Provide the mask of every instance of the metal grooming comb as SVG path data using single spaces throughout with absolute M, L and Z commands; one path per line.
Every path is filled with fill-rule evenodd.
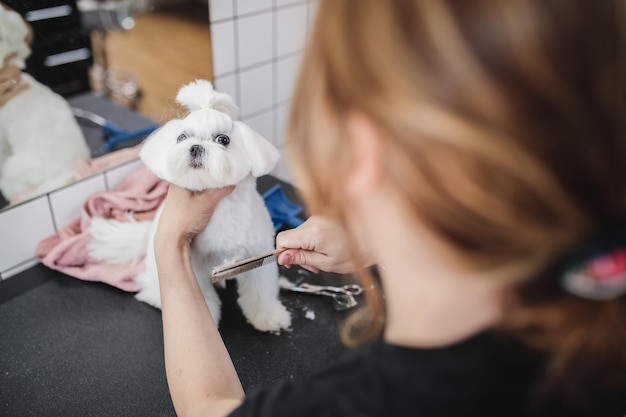
M 274 262 L 277 258 L 277 255 L 285 249 L 277 249 L 272 251 L 253 257 L 228 265 L 213 269 L 212 274 L 212 282 L 215 283 L 228 279 L 240 274 Z

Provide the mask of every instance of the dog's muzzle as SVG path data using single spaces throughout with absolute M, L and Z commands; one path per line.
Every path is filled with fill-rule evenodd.
M 202 162 L 202 155 L 203 157 L 205 150 L 203 146 L 195 144 L 197 145 L 192 145 L 189 150 L 190 160 L 190 166 L 194 168 L 198 168 L 202 167 L 203 163 Z

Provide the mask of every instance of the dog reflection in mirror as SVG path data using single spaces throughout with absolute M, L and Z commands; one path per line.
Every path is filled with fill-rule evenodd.
M 26 73 L 22 73 L 20 82 L 14 79 L 0 83 L 0 88 L 5 92 L 23 86 L 28 88 L 0 106 L 0 192 L 12 203 L 16 203 L 65 185 L 72 180 L 74 171 L 79 161 L 90 156 L 89 148 L 67 102 L 61 97 Z M 0 4 L 0 64 L 12 65 L 21 69 L 25 69 L 25 60 L 31 53 L 25 39 L 29 30 L 22 19 L 16 12 L 4 9 Z
M 194 240 L 191 247 L 191 263 L 216 325 L 220 319 L 221 302 L 211 281 L 211 271 L 217 267 L 272 250 L 274 246 L 274 231 L 273 224 L 263 200 L 256 190 L 256 178 L 269 173 L 278 161 L 279 153 L 275 147 L 245 124 L 236 120 L 237 109 L 230 96 L 215 91 L 209 81 L 199 80 L 181 88 L 176 100 L 188 109 L 187 117 L 170 121 L 150 136 L 143 145 L 140 156 L 145 165 L 160 178 L 184 188 L 196 191 L 235 185 L 235 189 L 220 202 L 207 226 Z M 136 298 L 157 308 L 161 306 L 159 285 L 152 241 L 162 206 L 153 222 L 136 222 L 122 223 L 95 218 L 91 230 L 94 239 L 90 246 L 90 256 L 110 262 L 125 262 L 145 256 L 145 271 L 135 278 L 139 289 Z M 272 332 L 288 328 L 291 323 L 291 316 L 278 298 L 278 265 L 272 264 L 240 274 L 237 278 L 239 296 L 238 302 L 247 320 L 258 330 Z

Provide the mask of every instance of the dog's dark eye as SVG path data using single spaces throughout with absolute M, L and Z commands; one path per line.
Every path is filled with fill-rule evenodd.
M 214 138 L 214 142 L 223 146 L 227 146 L 230 142 L 230 137 L 224 134 L 219 134 Z
M 183 133 L 179 135 L 177 139 L 177 143 L 181 143 L 180 142 L 187 139 L 188 137 L 189 136 L 185 133 Z

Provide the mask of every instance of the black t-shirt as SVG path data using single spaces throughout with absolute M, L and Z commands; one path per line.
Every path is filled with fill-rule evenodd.
M 431 417 L 473 416 L 488 417 L 540 416 L 551 417 L 626 417 L 626 392 L 601 390 L 577 396 L 575 402 L 560 400 L 537 402 L 533 390 L 542 374 L 545 361 L 542 355 L 534 353 L 509 339 L 491 332 L 485 332 L 455 345 L 437 349 L 415 349 L 389 345 L 381 342 L 346 352 L 336 363 L 307 381 L 299 383 L 281 383 L 269 388 L 258 390 L 248 395 L 241 407 L 232 413 L 230 417 L 253 417 L 408 416 Z

